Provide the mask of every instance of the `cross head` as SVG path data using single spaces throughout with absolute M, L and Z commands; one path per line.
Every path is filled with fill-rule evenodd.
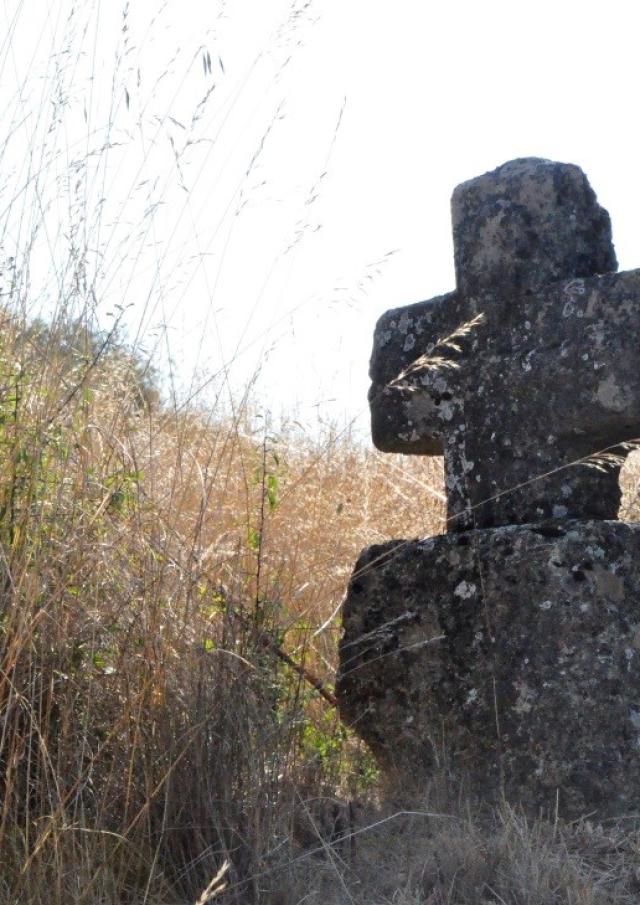
M 424 302 L 386 312 L 376 326 L 370 372 L 372 382 L 369 396 L 374 444 L 383 451 L 444 456 L 449 530 L 567 518 L 616 519 L 620 503 L 619 470 L 629 441 L 640 436 L 640 270 L 618 273 L 608 213 L 600 206 L 583 172 L 577 166 L 533 158 L 510 161 L 496 170 L 458 186 L 451 199 L 457 291 Z

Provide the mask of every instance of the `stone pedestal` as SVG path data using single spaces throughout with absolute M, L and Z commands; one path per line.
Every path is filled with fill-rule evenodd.
M 514 525 L 442 535 L 423 541 L 397 541 L 365 550 L 357 563 L 343 610 L 344 626 L 337 691 L 343 718 L 364 738 L 385 768 L 416 779 L 427 778 L 437 764 L 445 763 L 468 780 L 471 791 L 492 802 L 503 795 L 535 814 L 541 810 L 574 818 L 596 810 L 599 817 L 640 811 L 640 527 L 615 521 L 555 520 L 528 525 Z

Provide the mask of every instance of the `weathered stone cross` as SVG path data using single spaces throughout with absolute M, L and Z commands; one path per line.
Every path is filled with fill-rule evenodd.
M 562 518 L 616 519 L 620 501 L 618 462 L 602 468 L 576 463 L 593 453 L 640 436 L 640 269 L 617 274 L 609 216 L 598 204 L 584 173 L 576 166 L 529 158 L 508 162 L 495 171 L 460 185 L 453 194 L 452 207 L 457 292 L 385 313 L 377 324 L 370 370 L 372 430 L 375 445 L 383 451 L 444 455 L 450 530 Z

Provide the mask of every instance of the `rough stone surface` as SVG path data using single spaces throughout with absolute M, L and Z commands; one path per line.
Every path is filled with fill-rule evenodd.
M 640 271 L 597 274 L 616 267 L 608 214 L 599 206 L 584 174 L 575 166 L 525 158 L 456 188 L 453 199 L 454 239 L 458 291 L 384 314 L 376 327 L 371 365 L 370 401 L 374 444 L 383 451 L 444 455 L 450 529 L 533 522 L 551 517 L 584 518 L 615 518 L 619 507 L 618 468 L 598 472 L 590 466 L 572 464 L 595 452 L 640 436 Z
M 608 521 L 551 521 L 530 526 L 512 526 L 439 536 L 423 541 L 397 541 L 365 550 L 358 561 L 343 610 L 344 634 L 340 650 L 341 670 L 337 689 L 342 715 L 368 743 L 384 767 L 413 778 L 427 777 L 435 764 L 445 763 L 470 780 L 473 790 L 486 799 L 497 799 L 502 792 L 535 814 L 541 809 L 573 818 L 595 810 L 599 817 L 638 810 L 640 803 L 640 526 Z
M 466 182 L 455 188 L 452 199 L 452 211 L 457 289 L 468 298 L 482 291 L 496 289 L 515 294 L 565 279 L 584 278 L 616 270 L 617 264 L 612 244 L 611 225 L 608 213 L 597 204 L 596 197 L 584 173 L 577 166 L 533 158 L 509 161 L 493 172 Z
M 426 777 L 436 764 L 449 766 L 485 799 L 507 798 L 536 814 L 541 809 L 574 818 L 592 812 L 609 817 L 640 810 L 640 527 L 615 522 L 620 502 L 619 471 L 629 440 L 640 437 L 640 270 L 617 274 L 608 214 L 600 207 L 584 175 L 576 166 L 524 158 L 457 187 L 452 204 L 457 291 L 385 314 L 375 328 L 370 398 L 374 444 L 384 451 L 444 455 L 450 534 L 423 541 L 397 541 L 365 550 L 357 564 L 344 606 L 337 695 L 341 712 L 387 768 L 408 779 Z M 587 460 L 601 451 L 619 454 L 616 460 Z

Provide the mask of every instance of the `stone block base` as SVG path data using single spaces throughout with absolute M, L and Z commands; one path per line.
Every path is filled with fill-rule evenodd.
M 359 558 L 345 601 L 337 692 L 342 716 L 367 743 L 385 768 L 414 779 L 427 776 L 443 762 L 469 780 L 472 791 L 490 802 L 504 796 L 533 814 L 558 811 L 570 819 L 595 811 L 601 817 L 640 812 L 640 526 L 614 521 L 563 521 L 489 529 L 439 536 L 423 541 L 397 541 L 366 549 Z

